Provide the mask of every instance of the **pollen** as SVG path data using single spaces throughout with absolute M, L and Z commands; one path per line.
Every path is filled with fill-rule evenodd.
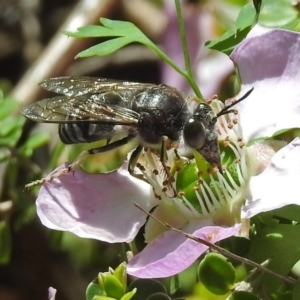
M 157 169 L 154 169 L 152 173 L 157 176 L 159 173 Z

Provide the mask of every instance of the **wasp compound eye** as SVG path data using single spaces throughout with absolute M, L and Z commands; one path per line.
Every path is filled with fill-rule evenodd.
M 194 119 L 195 118 L 190 118 L 184 126 L 183 135 L 185 141 L 188 146 L 194 149 L 198 149 L 202 148 L 205 143 L 206 139 L 206 131 L 205 127 L 202 122 L 200 122 Z

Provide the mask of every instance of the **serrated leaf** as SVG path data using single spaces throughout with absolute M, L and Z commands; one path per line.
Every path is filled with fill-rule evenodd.
M 97 55 L 101 56 L 110 54 L 129 44 L 134 42 L 141 43 L 153 49 L 157 49 L 156 45 L 146 36 L 144 35 L 142 31 L 131 22 L 110 20 L 111 19 L 101 18 L 100 21 L 102 25 L 91 25 L 78 28 L 78 32 L 65 32 L 66 35 L 71 36 L 77 38 L 88 38 L 95 37 L 112 38 L 107 40 L 85 50 L 79 53 L 76 57 L 87 57 Z
M 224 34 L 216 41 L 210 41 L 205 43 L 206 48 L 217 50 L 222 52 L 225 54 L 230 55 L 231 53 L 234 49 L 236 45 L 243 41 L 251 29 L 253 27 L 249 26 L 242 29 L 237 29 L 237 31 L 229 31 Z

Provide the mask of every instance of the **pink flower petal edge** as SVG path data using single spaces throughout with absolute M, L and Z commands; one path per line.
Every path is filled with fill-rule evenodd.
M 55 288 L 51 287 L 49 287 L 48 292 L 48 299 L 51 300 L 55 300 L 55 298 L 57 290 Z
M 174 231 L 167 231 L 151 243 L 147 245 L 145 249 L 134 257 L 128 264 L 127 269 L 128 274 L 142 278 L 159 278 L 168 277 L 179 273 L 188 267 L 203 253 L 209 248 L 207 246 L 187 238 L 179 233 Z M 236 235 L 241 227 L 239 223 L 232 227 L 226 228 L 215 226 L 207 226 L 199 229 L 199 221 L 193 224 L 190 224 L 186 230 L 191 231 L 194 236 L 213 243 L 231 236 Z

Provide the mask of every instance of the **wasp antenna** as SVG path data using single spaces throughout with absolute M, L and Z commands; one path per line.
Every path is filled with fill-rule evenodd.
M 217 118 L 222 115 L 232 112 L 231 109 L 229 112 L 229 109 L 245 99 L 251 94 L 254 89 L 254 87 L 253 87 L 248 91 L 239 99 L 235 101 L 229 105 L 224 107 L 217 115 Z

